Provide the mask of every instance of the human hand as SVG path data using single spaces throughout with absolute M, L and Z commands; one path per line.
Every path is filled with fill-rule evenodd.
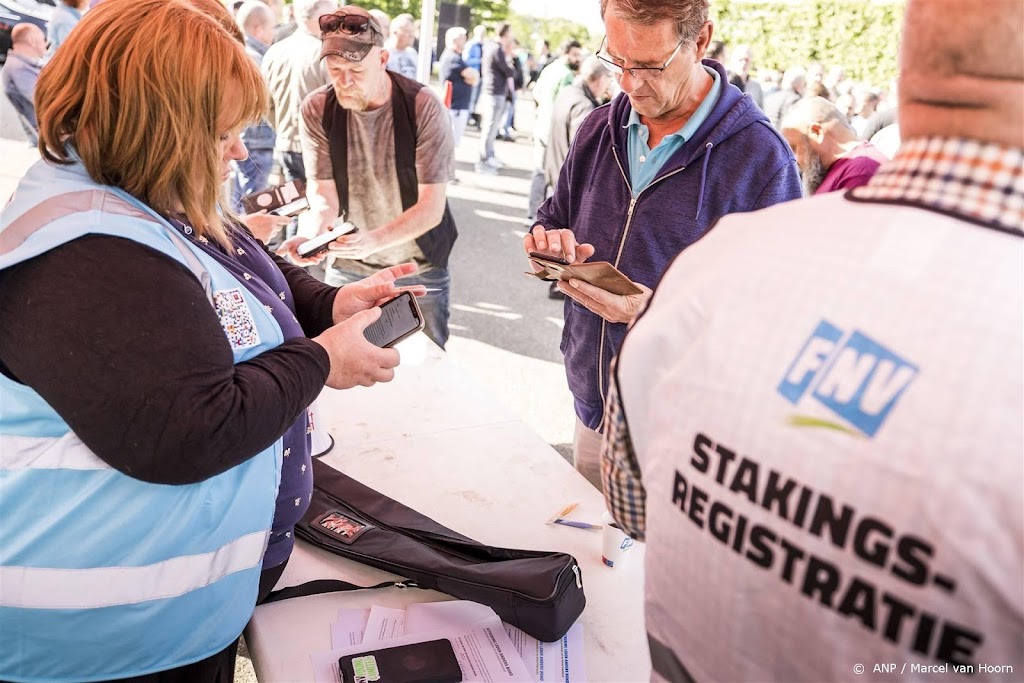
M 255 237 L 266 244 L 285 226 L 289 224 L 291 220 L 289 217 L 270 214 L 265 210 L 241 216 L 241 220 Z
M 573 278 L 566 281 L 557 282 L 557 288 L 572 299 L 592 312 L 610 322 L 617 323 L 631 323 L 652 295 L 652 290 L 640 283 L 633 283 L 643 291 L 639 294 L 627 295 L 616 295 L 581 280 Z
M 383 230 L 361 230 L 360 231 L 348 234 L 338 238 L 329 245 L 331 255 L 350 260 L 361 260 L 381 250 L 387 246 L 383 239 Z
M 308 241 L 308 238 L 301 236 L 295 236 L 284 241 L 278 248 L 276 252 L 279 256 L 287 257 L 293 264 L 302 267 L 318 264 L 327 256 L 324 252 L 308 257 L 303 257 L 299 255 L 297 250 L 299 246 Z
M 312 340 L 322 346 L 329 353 L 331 365 L 326 385 L 335 389 L 346 389 L 356 386 L 370 386 L 379 382 L 390 382 L 394 377 L 394 368 L 399 365 L 400 359 L 398 351 L 394 349 L 382 349 L 369 342 L 364 335 L 365 328 L 380 318 L 381 312 L 380 308 L 371 308 L 356 313 L 343 322 L 333 326 Z
M 582 263 L 594 255 L 594 246 L 586 243 L 582 244 L 577 243 L 574 233 L 569 229 L 557 229 L 547 230 L 543 225 L 535 225 L 531 231 L 524 238 L 524 248 L 527 253 L 535 252 L 547 254 L 554 257 L 563 259 L 571 263 Z M 542 272 L 543 268 L 532 262 L 530 263 L 535 272 Z
M 340 288 L 334 300 L 332 316 L 335 323 L 343 322 L 358 312 L 380 305 L 403 291 L 410 291 L 416 296 L 423 296 L 427 289 L 421 285 L 409 287 L 396 287 L 394 280 L 414 274 L 418 268 L 414 261 L 383 269 L 373 275 Z

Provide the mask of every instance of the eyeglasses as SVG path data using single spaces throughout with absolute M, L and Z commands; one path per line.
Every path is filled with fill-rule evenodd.
M 681 39 L 668 59 L 662 67 L 628 67 L 615 63 L 610 56 L 603 52 L 606 37 L 602 42 L 597 54 L 598 59 L 605 65 L 612 74 L 620 76 L 627 71 L 631 77 L 639 80 L 648 81 L 656 80 L 660 79 L 665 71 L 677 55 L 686 39 Z
M 356 14 L 331 13 L 333 14 L 322 15 L 319 19 L 319 25 L 322 33 L 326 34 L 338 32 L 349 35 L 360 35 L 369 30 L 376 34 L 380 32 L 372 18 Z

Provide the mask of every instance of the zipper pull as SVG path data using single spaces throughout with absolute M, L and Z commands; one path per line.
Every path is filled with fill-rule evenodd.
M 580 571 L 578 565 L 573 564 L 572 569 L 575 575 L 577 588 L 583 589 Z

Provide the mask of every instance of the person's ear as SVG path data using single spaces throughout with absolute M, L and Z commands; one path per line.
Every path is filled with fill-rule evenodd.
M 706 53 L 714 32 L 714 26 L 712 21 L 707 20 L 701 28 L 696 39 L 696 58 L 698 62 L 705 57 Z
M 813 123 L 808 128 L 807 137 L 819 146 L 823 143 L 825 136 L 825 129 L 821 124 Z
M 382 48 L 380 51 L 380 63 L 381 67 L 386 69 L 387 64 L 390 56 L 387 50 Z

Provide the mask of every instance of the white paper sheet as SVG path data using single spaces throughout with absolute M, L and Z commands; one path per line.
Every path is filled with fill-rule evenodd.
M 369 650 L 446 638 L 451 641 L 466 683 L 491 683 L 497 681 L 512 683 L 529 682 L 534 679 L 519 657 L 501 622 L 495 615 L 459 632 L 449 633 L 431 631 L 405 635 L 382 642 L 355 646 L 317 653 L 311 656 L 317 683 L 340 683 L 338 659 L 346 655 L 363 653 Z
M 362 644 L 374 644 L 404 635 L 406 614 L 405 610 L 401 609 L 388 608 L 375 605 L 370 610 L 368 621 L 366 625 Z
M 331 638 L 332 648 L 337 649 L 362 644 L 371 609 L 339 609 L 337 621 L 331 625 Z
M 577 621 L 559 641 L 548 643 L 537 640 L 517 628 L 507 624 L 503 624 L 514 646 L 520 654 L 526 668 L 533 673 L 536 681 L 547 683 L 558 681 L 566 683 L 586 680 L 582 622 Z
M 535 680 L 546 683 L 557 681 L 586 681 L 582 623 L 577 622 L 561 640 L 550 643 L 544 643 L 507 624 L 502 624 L 527 668 L 534 676 Z M 446 601 L 412 604 L 407 608 L 405 626 L 407 635 L 423 631 L 457 630 L 495 614 L 489 606 L 470 601 Z

